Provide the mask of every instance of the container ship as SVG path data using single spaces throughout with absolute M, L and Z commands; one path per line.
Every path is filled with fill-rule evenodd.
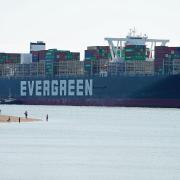
M 166 45 L 170 40 L 158 39 L 150 39 L 145 35 L 136 35 L 135 31 L 131 30 L 129 34 L 124 38 L 104 38 L 107 42 L 107 46 L 89 46 L 84 52 L 84 59 L 80 61 L 80 53 L 67 50 L 50 49 L 46 50 L 46 43 L 39 41 L 30 43 L 30 52 L 25 54 L 19 53 L 0 53 L 0 104 L 22 104 L 45 105 L 67 105 L 90 106 L 114 106 L 137 107 L 167 107 L 180 108 L 180 47 L 170 47 Z

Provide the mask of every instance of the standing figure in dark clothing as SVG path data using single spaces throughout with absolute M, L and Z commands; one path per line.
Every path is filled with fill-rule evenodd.
M 10 115 L 7 121 L 10 122 Z
M 46 116 L 46 121 L 48 121 L 48 113 Z
M 27 111 L 25 111 L 24 115 L 25 113 L 25 117 L 27 120 L 28 115 Z
M 19 118 L 19 124 L 20 122 L 20 116 Z

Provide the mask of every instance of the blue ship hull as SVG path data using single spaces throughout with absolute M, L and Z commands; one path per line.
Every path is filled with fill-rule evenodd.
M 174 75 L 172 76 L 135 76 L 95 77 L 74 77 L 34 78 L 6 78 L 0 79 L 0 96 L 2 99 L 8 97 L 10 92 L 12 97 L 16 99 L 18 103 L 27 104 L 56 105 L 69 105 L 92 106 L 117 106 L 140 107 L 169 107 L 180 108 L 180 75 Z

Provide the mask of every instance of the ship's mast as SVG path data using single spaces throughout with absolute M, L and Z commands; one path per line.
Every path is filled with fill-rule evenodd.
M 108 38 L 110 37 L 105 38 L 106 42 L 107 40 L 110 48 L 111 53 L 112 61 L 119 61 L 123 60 L 122 53 L 123 47 L 127 45 L 147 45 L 145 44 L 150 43 L 150 54 L 149 59 L 150 59 L 154 51 L 155 47 L 158 44 L 156 43 L 160 43 L 160 46 L 165 46 L 169 41 L 170 40 L 162 39 L 148 39 L 148 38 L 145 34 L 144 36 L 140 35 L 136 35 L 136 31 L 134 27 L 133 31 L 131 28 L 128 36 L 125 37 L 127 38 Z M 118 51 L 120 51 L 119 55 L 118 52 Z

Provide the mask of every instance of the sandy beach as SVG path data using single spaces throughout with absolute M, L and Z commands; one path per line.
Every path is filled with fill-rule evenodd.
M 0 115 L 0 123 L 4 123 L 17 122 L 19 123 L 19 117 L 13 116 L 4 115 Z M 31 122 L 42 121 L 40 119 L 30 118 L 20 117 L 20 122 Z

